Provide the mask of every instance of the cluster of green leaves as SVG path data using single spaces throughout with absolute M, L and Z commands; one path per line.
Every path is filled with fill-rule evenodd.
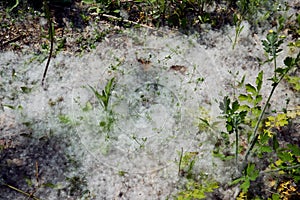
M 212 192 L 219 187 L 218 183 L 213 181 L 206 181 L 200 182 L 192 180 L 189 180 L 186 185 L 185 188 L 186 186 L 185 190 L 180 192 L 177 197 L 177 200 L 188 200 L 201 199 L 205 199 L 206 197 L 206 193 L 210 193 Z
M 245 91 L 245 93 L 243 93 L 238 96 L 238 100 L 243 103 L 240 109 L 248 111 L 251 116 L 248 117 L 245 122 L 248 124 L 251 124 L 251 127 L 254 128 L 260 115 L 262 110 L 261 105 L 262 98 L 261 91 L 262 86 L 263 82 L 263 71 L 260 71 L 257 77 L 256 78 L 256 84 L 255 86 L 250 83 L 248 83 L 244 85 Z
M 101 106 L 104 110 L 106 117 L 102 120 L 99 122 L 99 126 L 105 131 L 107 135 L 106 136 L 107 140 L 109 137 L 109 133 L 111 130 L 115 121 L 115 117 L 112 108 L 110 108 L 110 100 L 112 93 L 112 92 L 115 87 L 116 82 L 114 77 L 110 79 L 105 86 L 105 88 L 100 92 L 97 91 L 94 87 L 90 86 L 89 87 L 93 92 L 99 102 Z
M 88 87 L 93 91 L 93 92 L 96 97 L 99 101 L 101 105 L 105 111 L 108 111 L 109 105 L 109 101 L 113 90 L 115 86 L 115 78 L 113 78 L 109 80 L 104 89 L 100 94 L 96 89 L 91 86 Z
M 236 99 L 231 105 L 231 101 L 229 97 L 227 96 L 225 96 L 222 103 L 221 101 L 219 106 L 222 111 L 223 116 L 226 120 L 226 129 L 228 133 L 228 134 L 235 133 L 235 153 L 236 163 L 238 159 L 239 145 L 239 130 L 241 129 L 240 125 L 243 123 L 244 123 L 245 116 L 247 115 L 247 111 L 245 110 L 240 110 L 240 104 Z
M 292 144 L 287 144 L 283 147 L 279 145 L 277 133 L 283 128 L 287 126 L 291 123 L 293 119 L 300 117 L 300 110 L 291 110 L 284 113 L 280 113 L 274 116 L 269 116 L 265 123 L 265 128 L 260 136 L 259 141 L 260 149 L 259 147 L 260 152 L 258 153 L 263 153 L 268 152 L 266 153 L 275 152 L 276 154 L 275 161 L 269 165 L 269 169 L 274 171 L 279 171 L 280 174 L 284 174 L 290 178 L 294 179 L 296 182 L 300 181 L 300 149 L 298 145 Z M 270 147 L 270 140 L 272 145 Z
M 244 193 L 246 193 L 248 190 L 250 186 L 251 181 L 255 181 L 259 175 L 259 171 L 255 169 L 255 164 L 251 163 L 250 162 L 245 170 L 244 169 L 243 176 L 231 182 L 231 185 L 234 185 L 241 182 L 240 188 L 241 188 Z
M 252 153 L 260 158 L 269 156 L 271 162 L 269 169 L 282 172 L 297 183 L 300 179 L 300 166 L 299 162 L 300 154 L 300 149 L 298 145 L 288 144 L 282 147 L 278 139 L 278 133 L 274 129 L 279 130 L 289 124 L 291 117 L 295 117 L 297 114 L 290 115 L 285 109 L 285 113 L 278 113 L 277 115 L 265 117 L 267 110 L 270 106 L 270 101 L 277 86 L 292 69 L 299 66 L 300 58 L 299 52 L 296 57 L 286 57 L 283 62 L 284 66 L 278 68 L 277 61 L 278 54 L 282 51 L 281 46 L 285 37 L 281 37 L 277 32 L 270 31 L 262 42 L 265 51 L 268 56 L 265 63 L 273 64 L 274 68 L 273 76 L 268 79 L 272 83 L 271 91 L 263 107 L 262 102 L 263 98 L 261 94 L 261 90 L 263 83 L 263 71 L 259 72 L 256 78 L 255 85 L 250 83 L 244 84 L 244 76 L 239 84 L 245 88 L 245 93 L 241 93 L 236 100 L 232 102 L 228 96 L 225 96 L 222 102 L 220 102 L 220 108 L 222 112 L 222 117 L 225 118 L 227 133 L 222 132 L 221 137 L 226 144 L 227 148 L 231 146 L 230 140 L 224 136 L 232 133 L 236 134 L 235 142 L 236 146 L 236 162 L 238 153 L 245 155 L 239 169 L 243 171 L 243 176 L 233 181 L 232 184 L 242 183 L 240 184 L 243 194 L 247 194 L 251 181 L 255 181 L 259 175 L 259 171 L 255 167 L 255 163 L 248 163 L 248 156 Z M 242 150 L 239 149 L 238 140 L 243 141 L 247 141 Z M 245 129 L 241 129 L 241 126 L 248 127 L 247 130 L 252 130 L 245 135 Z M 216 155 L 221 154 L 218 150 Z M 273 161 L 275 155 L 275 161 Z
M 219 187 L 219 184 L 211 178 L 210 178 L 206 175 L 201 173 L 199 174 L 194 172 L 194 167 L 196 162 L 198 158 L 198 152 L 187 152 L 183 154 L 183 148 L 180 153 L 179 168 L 179 174 L 180 176 L 185 178 L 187 181 L 184 186 L 184 189 L 179 192 L 176 197 L 177 200 L 186 200 L 201 199 L 205 199 L 207 193 L 211 193 L 212 192 Z

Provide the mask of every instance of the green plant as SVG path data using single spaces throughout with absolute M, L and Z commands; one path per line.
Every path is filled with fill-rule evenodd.
M 286 75 L 293 67 L 297 66 L 300 60 L 300 54 L 299 52 L 296 58 L 288 57 L 286 57 L 284 61 L 285 66 L 283 67 L 278 67 L 277 64 L 277 59 L 278 53 L 282 51 L 282 49 L 280 49 L 280 46 L 283 42 L 283 38 L 278 35 L 279 34 L 273 31 L 270 31 L 267 36 L 267 39 L 262 41 L 265 50 L 267 54 L 268 53 L 270 57 L 268 58 L 267 62 L 273 62 L 274 70 L 273 76 L 272 77 L 268 79 L 272 82 L 272 88 L 269 95 L 267 100 L 264 106 L 256 123 L 252 136 L 250 143 L 249 142 L 250 145 L 246 151 L 243 163 L 244 164 L 246 163 L 249 155 L 252 150 L 257 142 L 259 135 L 258 129 L 262 121 L 267 108 L 272 97 L 274 92 L 278 85 Z
M 183 148 L 182 148 L 180 153 L 179 168 L 178 173 L 180 176 L 184 176 L 188 178 L 189 179 L 193 178 L 193 168 L 197 159 L 198 152 L 187 152 L 183 154 Z
M 113 90 L 115 86 L 115 79 L 114 77 L 110 79 L 100 94 L 96 89 L 91 86 L 88 87 L 93 91 L 93 92 L 99 102 L 101 106 L 104 110 L 105 118 L 99 122 L 99 126 L 106 132 L 106 139 L 108 139 L 110 137 L 108 133 L 110 132 L 112 128 L 115 121 L 115 117 L 112 108 L 109 107 L 110 100 L 112 93 Z
M 292 89 L 299 92 L 300 90 L 300 77 L 296 76 L 288 75 L 286 77 L 285 75 L 285 80 L 291 85 Z
M 109 101 L 113 90 L 115 86 L 115 78 L 113 78 L 109 80 L 104 89 L 100 94 L 96 89 L 91 86 L 88 87 L 93 91 L 93 92 L 96 97 L 99 101 L 101 105 L 104 109 L 106 111 L 108 111 Z
M 244 122 L 245 117 L 247 113 L 247 111 L 246 110 L 240 111 L 240 105 L 238 101 L 236 99 L 231 105 L 231 101 L 229 97 L 227 96 L 225 96 L 222 103 L 221 101 L 220 104 L 220 108 L 222 111 L 223 116 L 226 120 L 226 129 L 229 134 L 234 133 L 235 133 L 235 152 L 236 164 L 238 160 L 238 155 L 239 149 L 238 151 L 239 143 L 239 130 L 241 129 L 240 125 Z
M 232 40 L 233 45 L 232 43 L 232 49 L 234 49 L 237 43 L 238 37 L 239 37 L 241 33 L 244 28 L 244 26 L 242 24 L 242 20 L 243 20 L 241 16 L 237 14 L 234 14 L 233 17 L 233 22 L 235 26 L 235 36 L 233 42 Z
M 185 188 L 186 189 L 178 193 L 177 200 L 188 200 L 201 199 L 205 199 L 206 197 L 206 193 L 210 193 L 212 192 L 219 187 L 218 183 L 214 181 L 204 181 L 200 182 L 192 180 L 190 180 L 186 183 Z
M 179 166 L 178 172 L 178 176 L 186 178 L 187 181 L 185 185 L 184 184 L 184 189 L 178 193 L 176 199 L 179 200 L 183 200 L 202 199 L 206 198 L 206 193 L 209 193 L 214 191 L 214 189 L 218 188 L 219 184 L 211 178 L 210 178 L 206 175 L 201 173 L 199 174 L 194 172 L 194 168 L 195 164 L 198 159 L 198 152 L 187 152 L 183 153 L 183 147 L 180 152 L 178 152 L 180 157 L 179 159 L 178 168 Z
M 272 64 L 274 68 L 273 75 L 267 80 L 271 81 L 271 87 L 270 92 L 263 106 L 261 105 L 263 99 L 260 93 L 263 82 L 263 71 L 260 72 L 256 78 L 255 84 L 244 84 L 244 76 L 240 85 L 245 88 L 245 92 L 239 95 L 237 99 L 232 102 L 228 96 L 225 96 L 222 102 L 220 102 L 220 107 L 222 114 L 226 121 L 226 128 L 227 132 L 222 132 L 221 137 L 227 148 L 231 145 L 228 134 L 235 133 L 235 157 L 237 162 L 238 153 L 244 156 L 239 169 L 243 172 L 243 175 L 232 182 L 233 185 L 241 183 L 242 192 L 239 198 L 246 197 L 251 181 L 255 181 L 260 174 L 255 167 L 255 163 L 248 163 L 248 157 L 254 151 L 258 159 L 269 155 L 270 159 L 270 164 L 267 170 L 261 173 L 281 172 L 279 174 L 283 175 L 292 179 L 297 183 L 300 179 L 299 163 L 300 151 L 298 145 L 287 144 L 283 145 L 279 143 L 276 130 L 278 131 L 282 128 L 289 125 L 291 119 L 296 117 L 298 112 L 292 112 L 284 107 L 284 112 L 271 116 L 265 117 L 268 108 L 271 108 L 270 101 L 278 85 L 287 75 L 292 69 L 299 65 L 300 59 L 300 53 L 295 57 L 286 57 L 283 62 L 284 66 L 278 66 L 277 60 L 278 54 L 283 50 L 279 47 L 283 44 L 284 37 L 271 30 L 267 35 L 266 40 L 262 41 L 265 51 L 268 56 L 266 62 Z M 220 156 L 220 144 L 216 145 L 214 154 L 224 159 L 229 155 Z M 239 149 L 238 140 L 243 144 L 243 149 Z M 240 128 L 245 126 L 245 130 Z M 245 132 L 247 137 L 245 141 Z
M 240 186 L 240 187 L 244 193 L 248 193 L 247 192 L 250 186 L 250 182 L 253 181 L 257 180 L 256 179 L 259 175 L 259 171 L 255 169 L 255 164 L 251 163 L 249 163 L 243 173 L 243 176 L 231 182 L 231 185 L 234 185 L 238 183 L 242 182 Z

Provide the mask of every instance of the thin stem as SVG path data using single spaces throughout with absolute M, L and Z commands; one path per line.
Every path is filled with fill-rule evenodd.
M 48 20 L 49 26 L 49 35 L 50 45 L 50 49 L 46 65 L 44 71 L 42 79 L 42 86 L 44 86 L 44 83 L 48 69 L 53 52 L 54 35 L 54 28 L 53 21 L 52 21 L 49 7 L 46 1 L 47 0 L 44 0 L 44 2 L 45 12 Z
M 247 161 L 249 155 L 252 150 L 257 142 L 259 134 L 257 131 L 265 113 L 267 107 L 276 88 L 281 81 L 291 68 L 291 66 L 285 73 L 281 75 L 280 79 L 276 82 L 274 80 L 273 85 L 273 87 L 268 98 L 266 103 L 260 115 L 255 127 L 253 135 L 254 135 L 250 143 L 250 147 L 247 150 L 244 158 L 243 165 L 243 169 Z
M 31 194 L 25 192 L 15 187 L 8 184 L 3 184 L 8 187 L 9 187 L 9 188 L 14 190 L 29 197 L 30 198 L 34 199 L 35 200 L 39 200 L 39 199 Z
M 250 153 L 255 145 L 258 139 L 259 133 L 257 132 L 260 124 L 262 120 L 266 110 L 267 106 L 268 106 L 272 96 L 278 84 L 277 82 L 273 87 L 268 98 L 266 103 L 261 113 L 260 114 L 260 115 L 256 124 L 253 135 L 254 135 L 250 143 L 250 147 L 247 149 L 244 160 L 244 163 L 247 162 L 248 157 Z
M 238 163 L 238 142 L 239 136 L 238 129 L 235 129 L 236 137 L 236 148 L 235 152 L 236 164 Z
M 272 54 L 274 62 L 274 70 L 275 68 L 274 73 L 275 81 L 277 77 L 276 74 L 277 65 L 276 56 L 277 58 L 276 53 L 276 49 L 277 48 L 273 47 L 272 52 L 273 56 Z
M 183 148 L 182 146 L 181 150 L 179 162 L 179 166 L 178 169 L 179 167 L 178 172 L 179 177 L 181 173 L 181 166 L 183 155 Z
M 298 168 L 300 167 L 300 164 L 297 164 L 297 165 L 286 167 L 283 169 L 279 168 L 272 170 L 266 170 L 259 173 L 261 174 L 265 174 L 269 173 L 278 172 L 284 170 L 289 170 L 293 169 Z

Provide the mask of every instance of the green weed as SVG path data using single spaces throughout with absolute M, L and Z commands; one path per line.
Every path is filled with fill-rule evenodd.
M 113 127 L 113 125 L 116 119 L 115 118 L 114 113 L 112 109 L 109 105 L 112 92 L 115 87 L 115 79 L 113 76 L 113 78 L 109 80 L 102 92 L 98 92 L 96 89 L 91 86 L 88 87 L 93 91 L 93 92 L 99 102 L 101 106 L 104 110 L 105 118 L 99 122 L 99 125 L 106 134 L 106 139 L 110 138 L 109 133 Z
M 179 173 L 178 171 L 179 176 L 186 178 L 187 181 L 185 185 L 184 184 L 184 189 L 177 194 L 176 199 L 179 200 L 206 199 L 206 194 L 212 192 L 219 187 L 219 184 L 211 178 L 206 175 L 201 173 L 199 174 L 194 172 L 194 166 L 196 162 L 198 159 L 198 152 L 189 152 L 183 153 L 183 149 L 181 149 L 179 162 Z
M 236 148 L 235 152 L 236 164 L 238 160 L 238 155 L 239 149 L 238 151 L 239 143 L 239 130 L 241 129 L 240 125 L 243 123 L 244 123 L 245 116 L 247 115 L 247 111 L 246 110 L 240 111 L 240 105 L 238 101 L 237 100 L 231 103 L 231 101 L 229 97 L 227 96 L 225 96 L 222 103 L 221 101 L 220 104 L 220 108 L 222 111 L 223 116 L 226 120 L 226 129 L 229 134 L 234 133 L 235 133 L 235 148 Z
M 259 175 L 259 171 L 255 169 L 255 164 L 251 163 L 249 163 L 246 169 L 243 174 L 243 176 L 237 179 L 232 182 L 231 181 L 231 185 L 234 185 L 238 183 L 242 182 L 240 186 L 240 187 L 244 193 L 248 193 L 247 192 L 250 186 L 250 182 L 253 181 L 255 181 Z
M 290 112 L 285 107 L 285 113 L 279 113 L 274 116 L 270 116 L 266 117 L 267 108 L 271 107 L 270 102 L 275 90 L 279 84 L 284 78 L 289 78 L 288 74 L 294 67 L 299 66 L 300 58 L 300 53 L 295 57 L 286 57 L 284 60 L 284 66 L 278 66 L 277 60 L 278 54 L 282 51 L 281 46 L 285 37 L 281 37 L 278 33 L 271 31 L 267 34 L 266 40 L 261 41 L 268 56 L 265 62 L 272 64 L 274 68 L 273 72 L 273 76 L 268 79 L 271 83 L 271 89 L 264 106 L 261 105 L 263 98 L 260 93 L 263 83 L 263 71 L 259 72 L 256 78 L 255 84 L 244 84 L 243 78 L 240 85 L 245 88 L 245 92 L 240 94 L 237 99 L 233 101 L 226 95 L 221 103 L 220 101 L 220 108 L 226 123 L 226 132 L 221 134 L 222 143 L 230 147 L 231 143 L 227 134 L 235 133 L 235 157 L 237 162 L 238 154 L 244 155 L 240 168 L 244 175 L 234 180 L 231 184 L 241 184 L 242 193 L 240 195 L 246 195 L 250 186 L 251 181 L 255 181 L 260 173 L 255 167 L 255 163 L 249 163 L 248 158 L 253 151 L 259 159 L 269 154 L 273 159 L 275 155 L 275 160 L 270 159 L 270 164 L 267 170 L 262 173 L 279 172 L 292 179 L 297 183 L 300 179 L 299 163 L 300 151 L 299 145 L 288 144 L 283 147 L 279 144 L 277 133 L 273 130 L 278 130 L 290 124 L 290 120 L 298 116 L 298 111 Z M 215 148 L 214 154 L 224 159 L 229 156 L 224 153 L 220 153 L 220 143 Z M 244 144 L 239 146 L 239 141 Z M 248 127 L 247 131 L 244 127 Z M 248 129 L 252 131 L 247 132 Z
M 88 87 L 93 91 L 93 92 L 96 97 L 105 111 L 108 111 L 109 107 L 109 102 L 111 95 L 113 88 L 114 90 L 115 84 L 115 78 L 113 78 L 109 80 L 104 89 L 100 94 L 96 89 L 91 86 Z

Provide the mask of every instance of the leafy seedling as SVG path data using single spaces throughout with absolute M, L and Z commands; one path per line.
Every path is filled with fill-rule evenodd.
M 108 111 L 109 101 L 113 90 L 115 86 L 115 78 L 113 78 L 109 80 L 104 89 L 100 94 L 96 89 L 91 86 L 88 87 L 92 90 L 96 97 L 99 101 L 101 105 L 104 109 L 106 111 Z

